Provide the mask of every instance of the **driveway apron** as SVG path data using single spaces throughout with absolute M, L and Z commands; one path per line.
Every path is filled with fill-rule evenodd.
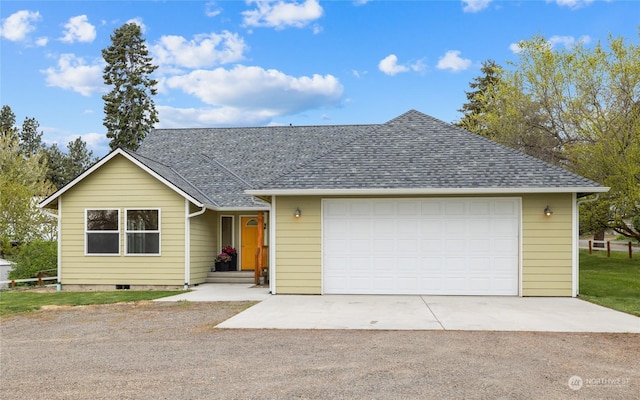
M 393 296 L 371 295 L 276 295 L 268 298 L 218 325 L 219 328 L 288 329 L 362 329 L 385 330 L 458 330 L 576 332 L 623 332 L 640 333 L 640 318 L 573 298 L 478 297 L 474 296 Z

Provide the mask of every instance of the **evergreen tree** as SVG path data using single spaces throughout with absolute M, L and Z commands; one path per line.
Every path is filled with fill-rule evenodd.
M 146 135 L 158 121 L 157 113 L 152 96 L 156 94 L 157 81 L 150 78 L 150 74 L 158 68 L 153 65 L 139 27 L 136 23 L 128 23 L 116 29 L 111 37 L 112 45 L 101 51 L 106 64 L 103 77 L 105 84 L 113 88 L 109 93 L 103 96 L 105 117 L 103 123 L 107 130 L 107 137 L 111 139 L 110 146 L 113 150 L 118 147 L 136 150 Z
M 499 82 L 502 69 L 495 61 L 489 59 L 483 62 L 481 71 L 484 75 L 475 78 L 469 85 L 473 90 L 465 93 L 468 101 L 458 111 L 464 114 L 460 121 L 454 124 L 470 131 L 490 138 L 494 136 L 488 129 L 487 125 L 482 123 L 481 117 L 487 110 L 488 96 L 490 96 L 491 91 Z
M 16 119 L 15 115 L 10 107 L 6 105 L 3 105 L 0 111 L 0 134 L 7 136 L 12 136 L 17 134 L 17 129 L 15 126 Z
M 20 148 L 23 154 L 30 156 L 45 148 L 42 141 L 43 131 L 38 132 L 39 126 L 39 122 L 34 118 L 27 117 L 24 121 L 20 133 Z

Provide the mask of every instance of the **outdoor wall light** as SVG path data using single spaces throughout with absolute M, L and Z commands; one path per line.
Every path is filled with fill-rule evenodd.
M 297 219 L 298 218 L 301 216 L 301 210 L 298 208 L 297 207 L 294 213 L 294 215 Z
M 553 213 L 548 205 L 547 205 L 544 210 L 544 214 L 547 216 L 551 216 Z

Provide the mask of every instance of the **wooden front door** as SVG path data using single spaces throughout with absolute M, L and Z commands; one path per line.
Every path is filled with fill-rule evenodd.
M 255 263 L 256 252 L 258 245 L 258 221 L 257 217 L 241 217 L 241 270 L 254 270 L 256 266 Z

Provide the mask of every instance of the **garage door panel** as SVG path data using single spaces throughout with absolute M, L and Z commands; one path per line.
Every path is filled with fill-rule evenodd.
M 441 215 L 442 213 L 441 203 L 428 200 L 422 200 L 421 203 L 421 215 L 427 215 L 431 216 L 436 215 Z
M 491 280 L 487 278 L 471 278 L 469 281 L 469 289 L 474 292 L 477 293 L 481 293 L 489 291 L 492 289 L 491 284 Z
M 445 203 L 444 212 L 445 215 L 450 217 L 453 216 L 461 216 L 465 215 L 465 208 L 466 210 L 465 203 L 462 201 L 456 200 L 452 200 Z
M 395 230 L 395 226 L 394 219 L 390 218 L 376 218 L 373 223 L 373 230 L 376 235 L 388 235 L 393 234 Z
M 493 269 L 493 259 L 489 257 L 470 257 L 467 262 L 467 267 L 470 277 L 472 278 L 478 274 L 487 275 L 491 273 Z
M 470 239 L 468 242 L 468 248 L 471 253 L 478 254 L 485 254 L 491 252 L 491 248 L 492 240 L 488 238 L 483 239 Z
M 478 215 L 485 216 L 489 215 L 491 210 L 491 202 L 487 200 L 487 201 L 476 200 L 470 202 L 469 209 L 469 215 L 474 216 Z
M 343 219 L 330 220 L 331 223 L 326 223 L 329 221 L 327 218 L 323 227 L 324 231 L 324 238 L 334 238 L 347 237 L 349 222 Z
M 506 215 L 515 217 L 518 214 L 517 203 L 510 200 L 505 200 L 497 199 L 493 201 L 494 205 L 493 211 L 494 215 Z
M 395 203 L 389 202 L 384 202 L 376 201 L 373 205 L 373 214 L 377 217 L 396 217 L 396 210 Z
M 516 199 L 475 198 L 471 199 L 334 199 L 324 200 L 323 210 L 331 210 L 331 216 L 323 213 L 323 292 L 328 293 L 491 295 L 517 295 L 518 285 L 520 202 Z M 336 257 L 341 252 L 347 256 Z
M 518 224 L 511 219 L 494 219 L 490 221 L 491 227 L 491 231 L 494 236 L 500 236 L 517 237 L 518 229 Z
M 397 213 L 400 217 L 404 216 L 408 216 L 412 219 L 417 215 L 418 215 L 421 209 L 421 205 L 419 200 L 408 200 L 397 205 Z
M 419 287 L 418 282 L 414 279 L 410 277 L 405 277 L 399 276 L 396 280 L 396 285 L 395 289 L 393 293 L 399 293 L 397 292 L 406 293 L 416 293 L 419 291 Z M 392 294 L 391 292 L 386 294 Z
M 442 248 L 442 240 L 440 239 L 432 239 L 428 238 L 430 239 L 422 239 L 420 243 L 420 247 L 424 253 L 440 252 Z

